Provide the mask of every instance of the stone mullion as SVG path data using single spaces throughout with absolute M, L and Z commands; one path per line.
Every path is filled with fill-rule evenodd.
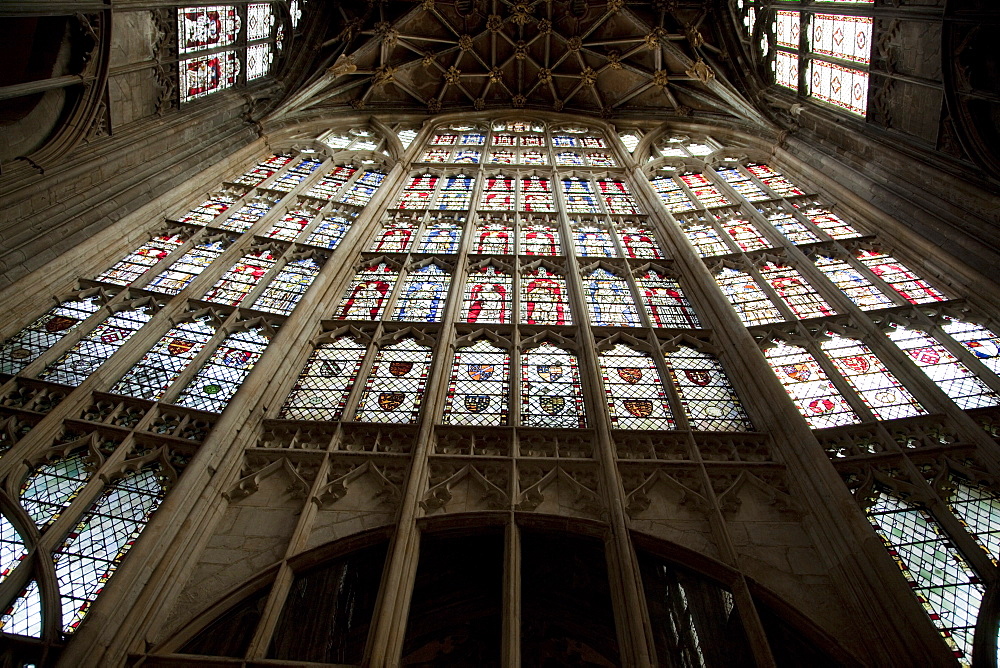
M 926 325 L 925 332 L 946 349 L 995 392 L 1000 396 L 1000 376 L 977 358 L 965 345 L 954 339 L 941 327 L 940 323 L 933 322 Z M 926 322 L 927 318 L 921 318 Z
M 842 250 L 847 257 L 847 262 L 898 305 L 915 306 L 904 297 L 893 287 L 885 280 L 857 258 L 853 252 L 845 248 Z M 923 281 L 922 277 L 917 279 Z
M 754 281 L 783 317 L 785 322 L 792 323 L 796 323 L 800 320 L 787 303 L 779 296 L 777 292 L 772 286 L 760 273 L 758 269 L 760 258 L 747 258 L 743 268 L 748 276 Z
M 211 338 L 181 372 L 171 383 L 158 401 L 167 404 L 175 403 L 180 394 L 201 370 L 215 352 L 236 329 L 240 320 L 238 311 L 234 308 L 233 311 L 224 317 Z
M 273 637 L 287 598 L 295 579 L 295 572 L 289 564 L 289 560 L 301 552 L 307 544 L 319 507 L 318 499 L 323 488 L 328 482 L 327 478 L 330 468 L 330 454 L 329 450 L 318 465 L 315 478 L 307 495 L 303 500 L 302 508 L 272 584 L 268 597 L 244 658 L 252 660 L 266 659 Z
M 206 237 L 212 236 L 212 232 L 203 227 L 192 232 L 186 241 L 162 259 L 142 273 L 139 277 L 127 285 L 128 288 L 142 289 L 152 280 L 191 250 Z M 119 261 L 123 260 L 133 253 L 139 246 L 135 246 L 107 268 L 109 269 Z M 109 286 L 119 287 L 123 289 L 127 287 L 94 278 L 94 282 Z M 156 232 L 152 232 L 146 241 L 160 235 Z
M 684 242 L 684 237 L 665 208 L 652 208 L 660 199 L 639 167 L 635 168 L 633 180 L 639 186 L 636 194 L 645 200 L 665 239 L 672 240 L 675 252 L 674 261 L 684 282 L 688 296 L 697 307 L 702 323 L 711 324 L 716 345 L 736 351 L 731 357 L 727 375 L 742 387 L 743 403 L 755 424 L 781 424 L 783 429 L 771 435 L 788 467 L 793 487 L 804 486 L 826 501 L 813 509 L 812 520 L 806 529 L 821 554 L 828 554 L 831 574 L 835 581 L 848 584 L 838 590 L 854 615 L 870 649 L 872 661 L 887 663 L 906 661 L 921 663 L 934 656 L 943 663 L 952 659 L 933 638 L 906 646 L 906 658 L 902 657 L 898 647 L 889 647 L 882 640 L 889 635 L 904 633 L 907 627 L 926 624 L 926 614 L 911 603 L 912 595 L 903 582 L 891 589 L 887 596 L 875 597 L 872 592 L 885 592 L 886 582 L 898 569 L 883 562 L 884 549 L 871 534 L 870 527 L 857 512 L 855 503 L 812 432 L 761 355 L 748 330 L 736 317 L 721 290 L 711 288 L 714 279 L 706 266 Z M 738 587 L 737 604 L 741 613 L 747 609 L 755 609 L 755 603 Z M 764 637 L 757 615 L 748 614 L 746 618 L 758 627 L 749 635 L 757 640 Z M 740 568 L 739 560 L 730 565 Z
M 813 357 L 837 392 L 845 399 L 862 424 L 878 423 L 879 421 L 868 406 L 862 399 L 860 395 L 839 371 L 836 366 L 822 349 L 821 345 L 808 335 L 808 331 L 801 323 L 797 328 L 801 336 L 804 332 L 806 340 L 798 342 L 792 341 L 789 345 L 794 345 L 803 349 Z
M 521 664 L 520 652 L 521 644 L 521 543 L 520 529 L 514 519 L 514 512 L 510 511 L 505 532 L 503 595 L 503 616 L 501 665 L 507 668 L 520 668 Z M 512 480 L 516 481 L 516 471 L 512 471 Z
M 597 396 L 589 422 L 595 437 L 596 458 L 601 472 L 601 483 L 609 516 L 610 539 L 604 544 L 609 560 L 608 567 L 612 599 L 617 604 L 616 624 L 624 664 L 634 666 L 653 666 L 655 653 L 652 628 L 646 609 L 643 586 L 634 549 L 628 529 L 623 485 L 618 471 L 611 432 L 612 427 L 605 402 L 596 389 L 600 384 L 601 375 L 597 348 L 588 324 L 589 318 L 586 302 L 581 290 L 580 270 L 571 244 L 566 244 L 566 283 L 574 285 L 571 291 L 572 307 L 578 314 L 578 356 L 581 378 L 592 378 L 595 382 L 589 386 Z M 562 188 L 561 176 L 556 169 L 553 173 L 553 195 L 563 236 L 571 241 L 565 232 L 570 231 L 568 215 L 563 204 L 566 200 Z M 596 185 L 589 172 L 585 175 L 589 184 Z

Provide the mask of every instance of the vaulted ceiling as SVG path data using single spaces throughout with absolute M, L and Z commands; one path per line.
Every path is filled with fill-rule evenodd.
M 346 108 L 375 111 L 396 110 L 438 112 L 514 107 L 588 113 L 607 118 L 666 114 L 764 122 L 751 103 L 732 84 L 731 60 L 717 37 L 716 22 L 731 20 L 727 12 L 709 8 L 708 0 L 656 0 L 648 3 L 617 0 L 421 0 L 406 2 L 331 3 L 327 32 L 316 57 L 328 59 L 321 70 L 285 102 L 283 110 L 303 112 Z

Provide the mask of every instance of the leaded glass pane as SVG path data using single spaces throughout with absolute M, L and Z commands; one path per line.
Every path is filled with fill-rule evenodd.
M 203 225 L 207 225 L 211 223 L 228 209 L 239 198 L 235 195 L 230 193 L 220 193 L 213 196 L 185 214 L 177 219 L 181 222 Z M 269 171 L 268 175 L 274 171 L 264 170 Z
M 695 173 L 680 175 L 681 180 L 690 188 L 692 193 L 702 206 L 709 208 L 731 205 L 733 203 L 725 196 L 701 174 Z
M 779 322 L 785 319 L 756 282 L 748 273 L 727 267 L 716 273 L 715 278 L 720 287 L 742 321 L 748 326 Z
M 695 205 L 680 185 L 675 182 L 673 178 L 663 176 L 652 179 L 651 183 L 665 205 L 670 212 L 676 212 L 694 209 Z
M 868 91 L 868 72 L 862 71 L 821 60 L 815 59 L 809 61 L 809 96 L 824 101 L 861 116 L 866 116 Z
M 348 336 L 342 336 L 332 342 L 321 344 L 313 351 L 300 374 L 280 413 L 280 418 L 298 420 L 340 420 L 349 394 L 357 379 L 367 348 Z
M 235 394 L 260 358 L 270 341 L 258 328 L 232 334 L 226 338 L 183 390 L 175 403 L 206 411 L 221 412 Z
M 766 262 L 759 267 L 760 274 L 798 318 L 805 319 L 832 315 L 837 313 L 796 270 L 790 267 L 770 262 Z
M 508 425 L 508 405 L 510 353 L 493 345 L 487 339 L 481 339 L 472 345 L 456 349 L 442 420 L 444 424 L 498 426 Z
M 250 306 L 254 309 L 285 315 L 289 315 L 315 279 L 319 272 L 320 267 L 314 260 L 308 258 L 300 260 L 289 261 Z
M 682 292 L 678 281 L 652 269 L 650 269 L 636 279 L 641 294 L 643 303 L 652 322 L 654 327 L 681 328 L 697 328 L 701 326 L 692 307 Z
M 215 328 L 208 319 L 183 323 L 171 329 L 112 387 L 111 392 L 154 401 L 159 400 L 170 385 L 187 367 L 215 334 Z
M 777 11 L 775 23 L 776 27 L 776 41 L 778 45 L 794 49 L 799 49 L 800 31 L 800 15 L 798 11 Z
M 306 196 L 329 200 L 333 199 L 341 190 L 350 178 L 354 175 L 357 170 L 351 167 L 343 166 L 337 166 L 306 192 Z
M 322 247 L 333 251 L 338 246 L 349 228 L 351 224 L 351 220 L 342 215 L 334 214 L 327 214 L 319 224 L 310 234 L 306 242 L 307 244 Z
M 744 252 L 748 252 L 771 247 L 772 245 L 762 234 L 758 229 L 755 224 L 743 219 L 736 218 L 728 220 L 720 221 L 720 224 Z
M 591 322 L 595 326 L 623 326 L 634 327 L 640 324 L 632 296 L 626 280 L 602 268 L 598 268 L 583 278 L 583 286 Z
M 515 207 L 515 178 L 502 176 L 487 177 L 479 206 L 480 209 L 490 211 L 513 211 Z
M 717 168 L 716 172 L 747 201 L 754 202 L 769 199 L 770 196 L 763 191 L 737 168 Z
M 0 583 L 20 564 L 28 552 L 23 539 L 10 521 L 4 515 L 0 514 Z
M 146 290 L 172 295 L 177 294 L 216 259 L 220 256 L 229 244 L 225 241 L 220 240 L 200 243 L 171 264 L 167 269 L 154 278 L 145 286 Z
M 794 91 L 798 91 L 799 67 L 799 57 L 795 54 L 784 51 L 778 50 L 775 53 L 775 58 L 772 64 L 776 83 Z
M 7 634 L 37 638 L 41 637 L 42 627 L 41 598 L 37 580 L 32 580 L 27 587 L 0 618 L 0 631 Z M 33 664 L 21 664 L 26 667 Z
M 807 194 L 803 190 L 789 181 L 780 173 L 774 170 L 766 164 L 749 164 L 746 169 L 753 175 L 760 179 L 764 185 L 780 197 L 790 197 Z
M 730 248 L 722 239 L 716 228 L 703 219 L 682 223 L 682 230 L 700 257 L 708 257 L 729 254 L 733 252 Z
M 568 428 L 586 428 L 586 417 L 577 358 L 573 354 L 547 342 L 526 351 L 521 356 L 521 422 L 523 426 Z
M 581 222 L 571 221 L 573 240 L 577 255 L 584 257 L 617 257 L 618 253 L 610 234 L 603 226 L 593 225 L 590 220 Z
M 259 163 L 239 177 L 234 181 L 236 183 L 248 186 L 256 186 L 263 182 L 291 161 L 292 156 L 284 154 L 275 154 L 263 162 Z
M 563 325 L 572 323 L 565 280 L 560 274 L 550 271 L 543 265 L 523 272 L 520 282 L 521 286 L 520 305 L 522 323 L 533 325 Z
M 262 39 L 269 37 L 274 26 L 275 20 L 271 5 L 267 3 L 254 3 L 247 6 L 247 40 L 252 41 Z
M 976 357 L 980 361 L 996 374 L 1000 374 L 1000 338 L 993 331 L 977 324 L 950 318 L 946 318 L 942 328 L 947 334 L 970 350 Z
M 250 81 L 262 77 L 268 73 L 275 56 L 273 44 L 268 43 L 261 43 L 248 46 L 246 55 L 247 61 L 247 80 Z
M 218 225 L 222 229 L 229 230 L 240 233 L 246 232 L 259 220 L 270 211 L 271 203 L 265 200 L 258 200 L 249 202 L 236 211 Z
M 339 201 L 353 206 L 362 207 L 367 205 L 382 183 L 384 181 L 386 174 L 375 170 L 371 170 L 363 173 L 341 197 Z
M 868 511 L 869 520 L 927 613 L 959 660 L 965 665 L 971 664 L 973 632 L 985 588 L 960 553 L 955 549 L 948 536 L 927 510 L 917 505 L 904 502 L 882 491 Z
M 427 225 L 419 242 L 418 252 L 425 253 L 450 254 L 457 253 L 461 240 L 462 228 L 454 222 L 442 221 Z
M 810 221 L 832 238 L 837 239 L 855 238 L 863 235 L 856 229 L 831 212 L 828 208 L 820 206 L 814 202 L 808 202 L 802 205 L 795 204 L 797 208 L 804 208 L 803 213 L 808 217 Z
M 232 87 L 235 83 L 240 71 L 240 62 L 235 51 L 228 51 L 207 56 L 203 56 L 181 61 L 179 65 L 179 71 L 181 98 L 182 103 L 203 97 L 217 91 Z
M 626 183 L 615 180 L 598 180 L 597 184 L 608 213 L 618 215 L 633 215 L 643 213 L 631 193 Z
M 667 365 L 692 429 L 716 431 L 751 431 L 753 427 L 720 363 L 710 354 L 683 345 L 666 356 Z
M 335 316 L 338 319 L 378 320 L 395 283 L 397 276 L 396 271 L 387 264 L 383 262 L 375 266 L 364 268 L 358 272 L 346 291 Z
M 421 345 L 411 338 L 405 338 L 399 342 L 379 350 L 368 377 L 355 419 L 359 421 L 387 423 L 413 423 L 417 421 L 423 393 L 432 360 L 431 348 Z
M 552 256 L 559 255 L 561 251 L 558 228 L 553 224 L 542 224 L 536 223 L 520 225 L 520 255 Z
M 513 253 L 514 247 L 514 230 L 512 225 L 500 222 L 484 221 L 477 226 L 472 252 L 476 254 L 491 255 L 509 255 Z
M 769 222 L 774 228 L 793 244 L 806 244 L 819 242 L 820 238 L 809 229 L 802 223 L 797 220 L 792 214 L 781 212 L 767 212 Z
M 627 257 L 647 259 L 662 259 L 664 255 L 654 233 L 647 227 L 630 223 L 626 223 L 616 227 L 619 239 Z
M 593 187 L 588 180 L 572 177 L 562 181 L 564 197 L 563 199 L 566 211 L 570 213 L 599 213 L 600 209 Z
M 411 271 L 405 280 L 392 319 L 398 321 L 437 322 L 441 319 L 450 284 L 451 276 L 436 264 L 432 263 Z
M 907 353 L 917 366 L 943 391 L 963 409 L 968 409 L 998 405 L 998 397 L 986 384 L 936 340 L 920 331 L 899 327 L 887 335 L 902 350 Z
M 813 53 L 836 57 L 858 63 L 865 64 L 870 63 L 872 27 L 873 19 L 869 17 L 836 15 L 818 13 L 812 16 L 811 23 L 810 48 Z
M 116 313 L 110 316 L 86 335 L 72 348 L 59 359 L 47 367 L 38 377 L 49 381 L 74 386 L 78 386 L 134 335 L 152 316 L 143 310 L 131 310 Z
M 945 295 L 912 272 L 892 256 L 884 253 L 862 250 L 857 253 L 858 259 L 910 303 L 916 304 L 948 300 Z
M 286 213 L 276 222 L 272 226 L 263 236 L 286 241 L 294 241 L 310 224 L 316 213 L 304 210 L 294 210 Z
M 49 311 L 6 341 L 0 349 L 0 373 L 16 374 L 75 329 L 87 318 L 100 309 L 101 303 L 97 297 L 89 297 L 65 302 Z
M 85 454 L 77 453 L 62 458 L 52 462 L 40 465 L 27 477 L 21 487 L 20 504 L 35 523 L 39 530 L 43 531 L 56 520 L 69 505 L 92 475 L 87 468 Z
M 95 279 L 95 280 L 120 285 L 129 285 L 148 271 L 161 260 L 180 247 L 186 241 L 184 237 L 176 235 L 163 235 L 155 237 L 129 254 Z
M 269 187 L 273 189 L 285 192 L 290 192 L 322 164 L 322 160 L 318 159 L 304 158 L 279 176 Z
M 551 186 L 551 181 L 535 176 L 521 178 L 521 210 L 534 213 L 547 213 L 555 211 L 554 202 Z
M 607 405 L 613 428 L 650 430 L 675 429 L 675 425 L 663 385 L 654 361 L 648 354 L 637 351 L 623 344 L 617 344 L 612 348 L 600 354 L 599 359 Z
M 464 210 L 470 208 L 472 192 L 475 184 L 475 178 L 463 175 L 444 177 L 444 182 L 434 208 L 442 210 Z
M 814 261 L 815 265 L 860 308 L 865 310 L 890 307 L 895 304 L 888 296 L 884 294 L 861 273 L 847 262 L 836 258 L 819 256 Z
M 56 577 L 60 592 L 62 612 L 62 632 L 69 634 L 76 630 L 91 606 L 140 534 L 151 516 L 161 502 L 165 492 L 154 469 L 145 469 L 120 478 L 96 501 L 53 556 Z
M 273 268 L 277 259 L 269 250 L 250 251 L 225 272 L 213 287 L 208 290 L 202 299 L 206 301 L 234 306 L 239 305 L 256 286 L 261 279 Z
M 384 224 L 382 229 L 373 241 L 369 248 L 370 252 L 395 252 L 402 253 L 408 251 L 412 242 L 417 229 L 417 224 L 414 220 L 401 218 L 394 218 Z
M 766 359 L 794 404 L 811 428 L 819 429 L 857 423 L 861 421 L 846 400 L 829 379 L 814 357 L 803 348 L 780 343 L 764 352 Z
M 987 552 L 995 565 L 1000 557 L 1000 498 L 984 485 L 974 485 L 957 476 L 951 476 L 953 489 L 948 498 L 949 508 L 965 526 L 979 545 Z
M 511 276 L 491 265 L 487 266 L 471 269 L 466 278 L 463 308 L 461 321 L 471 323 L 495 323 L 506 324 L 510 322 L 511 299 Z
M 226 5 L 181 8 L 177 10 L 178 29 L 178 53 L 185 54 L 235 44 L 241 25 L 241 21 L 234 6 Z
M 847 380 L 869 408 L 877 419 L 883 420 L 914 416 L 927 413 L 916 399 L 895 377 L 869 349 L 863 342 L 834 335 L 820 346 L 830 358 L 838 370 Z

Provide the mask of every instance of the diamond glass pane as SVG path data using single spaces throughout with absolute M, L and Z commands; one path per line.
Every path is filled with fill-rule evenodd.
M 980 325 L 947 317 L 941 327 L 947 334 L 970 350 L 976 357 L 980 361 L 996 374 L 1000 374 L 1000 337 L 990 330 Z
M 583 288 L 588 307 L 591 324 L 595 326 L 620 326 L 635 327 L 640 325 L 633 298 L 626 280 L 602 268 L 598 268 L 583 278 Z
M 613 348 L 600 354 L 599 358 L 606 401 L 613 428 L 650 430 L 675 429 L 675 425 L 663 385 L 654 361 L 649 355 L 635 350 L 623 344 L 616 344 Z
M 820 60 L 814 59 L 809 61 L 809 96 L 824 101 L 861 116 L 866 116 L 868 91 L 868 73 L 863 71 Z
M 442 419 L 443 424 L 499 426 L 508 425 L 508 406 L 510 353 L 495 346 L 485 339 L 481 339 L 472 345 L 456 349 Z
M 238 332 L 228 336 L 183 390 L 177 400 L 177 404 L 211 412 L 221 412 L 236 393 L 263 353 L 270 341 L 259 329 Z
M 803 348 L 781 343 L 765 351 L 765 358 L 797 408 L 811 428 L 818 429 L 858 423 L 860 419 L 827 376 L 814 357 Z
M 533 325 L 564 325 L 572 323 L 565 279 L 561 275 L 551 271 L 542 265 L 536 268 L 524 271 L 520 279 L 521 290 L 520 299 L 521 323 Z
M 239 305 L 261 280 L 274 266 L 277 258 L 268 250 L 247 253 L 231 267 L 226 272 L 205 294 L 202 299 L 210 302 L 234 306 Z
M 870 63 L 873 18 L 869 17 L 822 14 L 814 14 L 811 20 L 810 49 L 814 53 L 835 57 L 863 64 Z
M 129 254 L 95 279 L 95 280 L 119 285 L 127 285 L 133 282 L 147 272 L 155 265 L 181 246 L 186 240 L 183 236 L 176 235 L 162 235 L 154 238 Z
M 303 420 L 340 420 L 349 394 L 357 379 L 367 348 L 348 336 L 343 336 L 332 342 L 320 344 L 311 354 L 279 414 L 282 419 Z
M 248 45 L 246 54 L 247 64 L 247 80 L 250 81 L 261 77 L 265 75 L 269 72 L 275 56 L 274 45 L 267 43 Z
M 0 617 L 0 630 L 5 634 L 35 638 L 40 638 L 42 631 L 42 609 L 40 592 L 37 580 L 32 580 L 28 586 Z M 35 664 L 20 664 L 26 668 Z
M 0 348 L 0 373 L 16 374 L 80 325 L 88 317 L 99 310 L 102 304 L 96 296 L 65 302 L 53 308 L 9 339 Z
M 319 272 L 320 267 L 313 259 L 307 259 L 289 261 L 251 305 L 250 308 L 282 315 L 289 315 L 315 279 Z
M 359 421 L 387 423 L 412 423 L 417 422 L 421 400 L 432 360 L 431 348 L 421 345 L 410 337 L 379 350 L 367 379 L 355 419 Z
M 794 91 L 798 91 L 799 69 L 799 57 L 795 54 L 784 51 L 777 50 L 772 65 L 776 83 Z
M 335 315 L 335 319 L 379 320 L 397 278 L 397 272 L 387 264 L 383 262 L 373 267 L 364 268 L 358 272 L 347 289 Z
M 713 355 L 682 345 L 675 351 L 666 355 L 666 362 L 691 428 L 695 430 L 724 431 L 751 431 L 753 427 L 720 363 Z
M 959 476 L 951 476 L 953 489 L 948 498 L 949 508 L 965 526 L 980 546 L 988 553 L 995 564 L 1000 560 L 1000 498 L 985 485 L 973 485 Z
M 39 374 L 39 378 L 66 385 L 78 386 L 134 335 L 152 316 L 143 310 L 120 311 L 110 316 L 86 335 L 69 351 Z
M 720 287 L 742 321 L 748 326 L 779 322 L 785 319 L 755 281 L 748 273 L 727 267 L 716 273 L 715 278 Z
M 578 364 L 576 356 L 548 342 L 544 342 L 523 352 L 521 358 L 521 425 L 535 427 L 586 428 L 586 417 Z
M 252 41 L 266 38 L 270 36 L 275 20 L 271 5 L 266 3 L 256 3 L 247 5 L 247 40 Z
M 438 265 L 432 263 L 409 272 L 403 284 L 392 319 L 396 321 L 440 322 L 450 284 L 451 276 Z
M 692 307 L 682 292 L 677 280 L 660 273 L 653 269 L 649 269 L 637 278 L 637 285 L 642 296 L 642 300 L 653 326 L 668 328 L 699 328 L 700 324 Z
M 899 327 L 888 334 L 889 339 L 905 352 L 924 373 L 962 409 L 969 409 L 997 405 L 1000 399 L 986 384 L 936 340 L 920 331 Z
M 799 49 L 800 33 L 800 15 L 798 11 L 777 11 L 776 16 L 775 25 L 776 41 L 779 45 L 794 49 Z
M 860 308 L 865 310 L 890 307 L 895 305 L 892 299 L 883 293 L 858 270 L 845 261 L 837 258 L 819 256 L 814 259 L 815 266 L 819 269 Z
M 171 329 L 112 387 L 110 392 L 155 401 L 159 400 L 170 385 L 190 364 L 215 333 L 215 328 L 207 318 L 201 321 L 183 323 Z
M 972 653 L 972 636 L 985 588 L 954 546 L 948 536 L 933 518 L 928 511 L 914 504 L 908 504 L 882 491 L 868 511 L 869 520 L 925 610 L 953 651 L 956 658 L 964 665 L 970 665 Z
M 759 271 L 762 277 L 773 289 L 798 318 L 805 319 L 833 315 L 837 313 L 796 270 L 790 267 L 770 262 L 766 262 L 759 267 Z
M 927 413 L 912 395 L 862 342 L 832 334 L 830 339 L 822 343 L 821 347 L 830 358 L 838 370 L 847 380 L 869 408 L 877 419 L 883 420 L 909 417 Z
M 55 573 L 61 600 L 63 633 L 74 633 L 91 606 L 138 537 L 153 513 L 162 501 L 165 491 L 159 482 L 157 471 L 145 468 L 115 481 L 83 517 L 54 555 Z
M 154 278 L 144 288 L 148 290 L 170 295 L 177 294 L 216 259 L 220 256 L 229 244 L 224 240 L 202 242 L 174 262 L 169 267 Z
M 506 324 L 510 322 L 511 304 L 512 300 L 511 289 L 512 283 L 510 275 L 490 264 L 483 267 L 471 269 L 466 279 L 461 321 L 471 323 L 495 323 Z
M 910 303 L 917 304 L 948 300 L 945 295 L 912 272 L 892 256 L 884 253 L 862 250 L 857 255 L 858 259 Z

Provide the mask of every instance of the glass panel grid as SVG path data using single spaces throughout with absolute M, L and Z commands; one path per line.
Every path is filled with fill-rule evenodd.
M 1000 338 L 993 331 L 975 323 L 963 321 L 947 317 L 941 328 L 956 341 L 968 348 L 979 361 L 996 374 L 1000 374 Z
M 630 258 L 655 259 L 662 259 L 664 255 L 654 233 L 648 227 L 627 222 L 616 226 L 616 231 L 626 256 Z
M 564 428 L 586 428 L 586 417 L 577 358 L 573 354 L 547 342 L 523 352 L 521 359 L 521 422 L 523 426 Z
M 382 311 L 397 279 L 397 272 L 384 262 L 373 267 L 365 268 L 359 271 L 346 291 L 334 317 L 338 319 L 376 320 L 381 317 Z
M 101 303 L 95 296 L 78 300 L 65 302 L 55 307 L 13 336 L 0 347 L 0 373 L 16 374 L 71 332 L 87 318 L 101 308 Z
M 780 343 L 764 352 L 766 359 L 792 401 L 811 428 L 819 429 L 857 423 L 861 421 L 849 404 L 832 383 L 814 357 L 803 348 Z
M 353 183 L 348 191 L 342 195 L 339 201 L 346 204 L 359 207 L 366 206 L 377 191 L 385 178 L 386 174 L 380 171 L 375 170 L 366 171 Z
M 511 300 L 511 276 L 491 265 L 470 270 L 466 279 L 463 308 L 461 320 L 468 323 L 495 323 L 506 324 L 510 322 Z
M 210 197 L 199 205 L 182 216 L 177 219 L 181 222 L 203 225 L 207 225 L 211 223 L 231 206 L 238 198 L 236 195 L 228 193 L 220 193 Z
M 231 88 L 235 83 L 240 71 L 240 63 L 236 51 L 227 51 L 207 56 L 201 56 L 181 61 L 179 67 L 181 98 L 182 103 L 203 97 L 217 91 Z
M 235 43 L 242 23 L 233 5 L 217 5 L 213 6 L 180 8 L 177 12 L 178 28 L 178 54 L 186 54 L 228 45 Z
M 558 229 L 553 220 L 552 224 L 529 223 L 520 225 L 520 254 L 524 255 L 547 256 L 555 256 L 561 254 L 561 247 Z
M 867 111 L 868 81 L 869 76 L 867 72 L 816 59 L 809 60 L 809 96 L 834 105 L 864 117 Z
M 208 320 L 183 323 L 171 329 L 112 387 L 110 392 L 155 401 L 159 400 L 170 385 L 187 367 L 215 334 L 215 328 Z
M 206 301 L 234 306 L 239 305 L 253 289 L 262 278 L 273 268 L 277 259 L 270 251 L 265 250 L 246 254 L 230 268 L 226 272 L 206 293 L 202 298 Z
M 755 224 L 743 219 L 735 218 L 727 220 L 720 221 L 720 224 L 739 246 L 742 251 L 747 252 L 769 248 L 773 245 L 765 238 Z
M 476 254 L 491 255 L 511 255 L 514 250 L 514 229 L 511 224 L 486 220 L 479 223 L 476 229 L 472 252 Z
M 321 267 L 312 259 L 307 258 L 300 260 L 295 260 L 287 263 L 250 306 L 254 309 L 284 315 L 290 314 L 317 276 Z
M 858 341 L 834 335 L 831 339 L 822 343 L 821 347 L 878 420 L 887 420 L 926 414 L 925 410 L 916 399 L 895 377 L 869 349 L 866 345 Z
M 442 316 L 451 278 L 449 274 L 436 264 L 432 263 L 411 271 L 404 281 L 392 320 L 400 321 L 439 322 Z
M 260 200 L 255 202 L 249 202 L 232 214 L 218 225 L 219 228 L 236 232 L 243 233 L 247 231 L 259 220 L 271 210 L 271 202 Z
M 216 259 L 221 255 L 228 245 L 226 241 L 220 240 L 200 243 L 171 264 L 168 268 L 150 281 L 144 289 L 164 294 L 173 295 L 182 291 L 187 285 Z
M 413 423 L 417 421 L 422 397 L 432 360 L 431 348 L 423 346 L 410 337 L 395 344 L 381 349 L 378 353 L 369 374 L 355 419 L 359 421 L 386 423 Z
M 152 316 L 143 310 L 120 311 L 110 316 L 90 332 L 58 360 L 50 365 L 40 374 L 39 378 L 66 385 L 78 386 L 109 358 L 143 326 Z
M 356 172 L 355 168 L 344 166 L 338 166 L 331 171 L 305 193 L 306 196 L 329 200 L 333 199 Z
M 671 213 L 695 209 L 695 205 L 680 185 L 674 181 L 672 177 L 661 176 L 651 180 L 654 189 L 660 197 L 664 204 Z
M 659 373 L 653 360 L 649 355 L 632 349 L 623 344 L 616 344 L 613 348 L 600 354 L 599 359 L 607 405 L 613 429 L 640 429 L 644 430 L 661 429 L 671 430 L 676 428 Z
M 602 226 L 595 225 L 590 221 L 574 221 L 571 224 L 574 245 L 578 256 L 585 257 L 618 257 L 618 253 L 609 231 Z
M 211 356 L 181 393 L 176 404 L 213 412 L 221 412 L 236 393 L 267 347 L 269 340 L 259 329 L 231 334 Z
M 633 298 L 626 280 L 602 268 L 598 268 L 583 278 L 583 288 L 588 307 L 591 324 L 595 326 L 614 326 L 635 327 L 640 325 Z
M 721 365 L 715 357 L 688 346 L 680 346 L 677 350 L 666 355 L 667 364 L 675 387 L 680 397 L 692 429 L 716 431 L 751 431 L 753 427 Z
M 810 46 L 813 53 L 839 58 L 862 64 L 870 63 L 872 28 L 873 19 L 868 17 L 836 15 L 817 13 L 812 16 Z
M 716 273 L 715 278 L 720 287 L 742 321 L 748 326 L 758 325 L 783 321 L 784 317 L 773 304 L 753 278 L 748 273 L 727 267 Z
M 311 354 L 281 410 L 279 418 L 298 420 L 340 420 L 350 391 L 357 379 L 367 348 L 347 335 L 332 342 L 320 344 Z
M 109 269 L 98 276 L 95 280 L 120 285 L 127 285 L 133 282 L 144 274 L 156 264 L 182 245 L 187 240 L 179 235 L 161 235 L 150 240 L 118 262 Z
M 455 353 L 442 420 L 444 424 L 503 426 L 508 424 L 508 406 L 510 353 L 491 344 L 488 340 L 481 339 L 470 346 L 459 348 Z
M 333 250 L 335 250 L 344 237 L 352 222 L 349 218 L 343 215 L 335 214 L 327 214 L 311 233 L 306 241 L 307 244 Z
M 520 310 L 522 323 L 532 325 L 561 325 L 572 324 L 565 279 L 566 278 L 541 266 L 524 272 L 521 278 Z
M 759 266 L 759 271 L 762 277 L 773 289 L 798 318 L 805 319 L 833 315 L 837 313 L 796 270 L 790 267 L 774 263 L 768 262 Z
M 42 621 L 41 598 L 37 580 L 32 580 L 26 588 L 4 613 L 0 620 L 0 630 L 5 634 L 39 638 L 42 632 Z M 30 664 L 22 664 L 27 668 Z
M 637 282 L 647 313 L 655 327 L 674 328 L 697 328 L 701 326 L 691 305 L 682 292 L 677 280 L 649 268 L 646 273 L 637 278 Z
M 883 293 L 860 272 L 844 260 L 821 256 L 814 259 L 815 266 L 819 269 L 859 307 L 864 310 L 883 308 L 887 308 L 895 305 L 892 299 Z
M 884 253 L 862 250 L 857 253 L 858 259 L 910 303 L 917 304 L 948 300 L 945 295 L 920 278 L 892 256 Z
M 996 564 L 1000 558 L 1000 498 L 984 485 L 974 485 L 957 476 L 952 476 L 951 481 L 954 488 L 948 498 L 949 509 L 956 515 L 977 542 Z

